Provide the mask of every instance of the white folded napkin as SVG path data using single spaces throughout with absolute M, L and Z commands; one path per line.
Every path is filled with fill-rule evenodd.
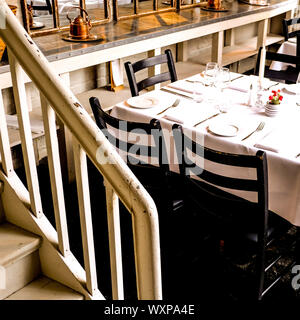
M 235 80 L 233 80 L 227 87 L 227 89 L 235 90 L 240 91 L 246 93 L 249 91 L 251 82 L 249 78 L 250 77 L 245 77 Z
M 228 89 L 235 90 L 246 93 L 249 91 L 250 85 L 248 89 L 244 87 L 236 85 L 231 84 L 226 88 Z
M 219 112 L 216 109 L 206 106 L 203 102 L 200 107 L 199 104 L 193 102 L 189 102 L 185 103 L 181 102 L 180 106 L 176 108 L 173 109 L 169 109 L 163 116 L 163 118 L 177 123 L 181 124 L 185 123 L 187 125 L 192 126 L 197 123 L 205 119 Z
M 201 84 L 202 83 L 195 83 L 189 82 L 185 80 L 180 80 L 169 84 L 168 87 L 181 91 L 192 94 L 195 92 L 199 93 L 197 94 L 202 94 L 203 92 L 203 88 Z
M 300 149 L 300 145 L 298 137 L 299 133 L 299 129 L 297 134 L 293 128 L 290 130 L 286 128 L 284 130 L 276 129 L 272 131 L 264 137 L 254 145 L 257 148 L 270 151 L 277 153 L 281 153 L 285 156 L 291 157 L 295 157 L 299 153 Z
M 35 134 L 44 133 L 44 128 L 43 121 L 41 120 L 34 119 L 30 119 L 31 129 L 32 133 L 37 133 Z M 15 129 L 19 129 L 17 115 L 6 115 L 6 118 L 7 126 Z

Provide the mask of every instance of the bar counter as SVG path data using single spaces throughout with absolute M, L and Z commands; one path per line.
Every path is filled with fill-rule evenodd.
M 269 6 L 256 6 L 238 2 L 239 1 L 235 0 L 232 3 L 224 2 L 224 6 L 229 10 L 226 12 L 211 12 L 202 10 L 200 7 L 195 8 L 144 16 L 116 22 L 112 22 L 102 25 L 93 27 L 91 32 L 95 34 L 99 34 L 103 36 L 103 40 L 95 42 L 69 42 L 62 40 L 62 35 L 67 32 L 40 36 L 33 39 L 50 62 L 54 62 L 55 66 L 59 72 L 69 72 L 81 68 L 105 62 L 169 45 L 189 40 L 251 23 L 268 19 L 283 13 L 288 12 L 296 8 L 297 0 L 271 0 Z M 0 74 L 9 72 L 9 66 L 4 64 L 0 68 Z

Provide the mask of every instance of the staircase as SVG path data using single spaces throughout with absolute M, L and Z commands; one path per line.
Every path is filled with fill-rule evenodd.
M 42 239 L 39 237 L 9 223 L 4 223 L 0 225 L 0 264 L 1 268 L 0 279 L 0 299 L 11 300 L 84 300 L 83 295 L 46 277 L 41 274 L 39 255 L 39 250 Z
M 0 263 L 0 299 L 41 299 L 104 300 L 105 298 L 98 286 L 99 269 L 96 265 L 94 238 L 94 228 L 92 218 L 87 161 L 88 157 L 105 181 L 106 198 L 106 212 L 97 214 L 107 214 L 107 224 L 110 264 L 111 291 L 113 299 L 124 299 L 124 291 L 122 251 L 119 209 L 119 200 L 123 203 L 131 217 L 137 294 L 138 299 L 149 300 L 162 299 L 158 214 L 154 201 L 115 150 L 64 81 L 62 76 L 58 75 L 11 11 L 4 0 L 0 0 L 0 16 L 5 18 L 5 28 L 0 28 L 0 36 L 5 42 L 7 47 L 16 113 L 18 120 L 25 174 L 25 181 L 21 181 L 15 170 L 13 164 L 3 98 L 0 90 Z M 40 187 L 44 182 L 38 179 L 25 85 L 27 81 L 33 81 L 39 92 L 44 127 L 51 191 L 46 202 L 41 196 Z M 69 230 L 72 226 L 68 225 L 65 201 L 65 185 L 62 179 L 61 158 L 69 158 L 74 163 L 77 197 L 71 200 L 78 203 L 84 263 L 80 264 L 70 249 Z M 72 153 L 64 152 L 59 143 L 57 128 L 58 122 L 62 132 L 70 137 Z M 51 224 L 44 212 L 45 203 L 54 209 L 55 222 Z

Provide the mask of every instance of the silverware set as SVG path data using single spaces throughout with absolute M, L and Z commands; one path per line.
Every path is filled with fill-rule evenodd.
M 203 120 L 202 120 L 194 125 L 193 127 L 196 127 L 201 124 L 208 120 L 209 120 L 221 114 L 222 113 L 219 113 L 215 114 Z
M 193 100 L 194 99 L 190 96 L 186 95 L 182 93 L 175 92 L 166 88 L 167 87 L 164 87 L 159 90 L 163 91 L 168 92 L 168 93 L 179 96 L 184 97 L 184 98 Z
M 231 79 L 231 82 L 239 79 L 244 77 L 244 75 L 240 75 L 242 76 L 239 76 L 233 79 Z
M 264 89 L 266 91 L 273 87 L 278 85 L 280 83 L 278 82 L 275 83 Z
M 163 110 L 158 113 L 157 115 L 161 115 L 162 114 L 171 108 L 174 108 L 178 106 L 180 102 L 180 99 L 176 99 L 174 103 L 170 106 Z
M 257 128 L 248 135 L 241 140 L 242 141 L 243 141 L 247 139 L 255 133 L 260 131 L 263 130 L 263 129 L 265 125 L 265 124 L 264 122 L 260 122 L 260 123 Z

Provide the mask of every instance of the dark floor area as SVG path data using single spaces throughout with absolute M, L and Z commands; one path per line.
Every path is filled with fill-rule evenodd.
M 229 251 L 225 253 L 220 248 L 218 241 L 212 237 L 209 231 L 212 226 L 195 212 L 190 209 L 186 210 L 182 208 L 175 213 L 165 213 L 160 210 L 160 204 L 158 199 L 157 204 L 160 220 L 163 293 L 164 300 L 172 302 L 203 303 L 215 301 L 229 301 L 238 302 L 253 299 L 253 259 L 250 248 L 244 250 L 245 256 L 235 256 L 234 252 Z M 110 269 L 105 198 L 105 192 L 101 176 L 89 162 L 89 173 L 95 247 L 98 276 L 98 284 L 101 291 L 107 299 L 111 299 Z M 120 217 L 121 221 L 125 300 L 137 300 L 136 293 L 131 222 L 131 215 L 121 206 Z M 71 250 L 79 261 L 83 264 L 79 216 L 76 197 L 76 184 L 65 186 L 65 193 Z M 292 279 L 295 275 L 290 270 L 263 300 L 270 301 L 284 300 L 295 301 L 300 301 L 300 295 L 298 291 L 294 290 L 291 284 Z M 47 161 L 42 161 L 38 169 L 44 211 L 51 223 L 55 225 L 51 201 L 47 198 L 51 192 L 47 165 Z M 287 256 L 290 256 L 291 243 L 295 236 L 296 231 L 293 227 L 287 236 L 281 239 L 280 244 L 275 244 L 270 250 L 270 255 L 280 247 L 287 251 Z M 24 181 L 24 171 L 18 170 L 19 177 Z M 278 269 L 270 271 L 271 277 L 277 273 Z M 286 264 L 286 260 L 282 260 L 282 267 Z

